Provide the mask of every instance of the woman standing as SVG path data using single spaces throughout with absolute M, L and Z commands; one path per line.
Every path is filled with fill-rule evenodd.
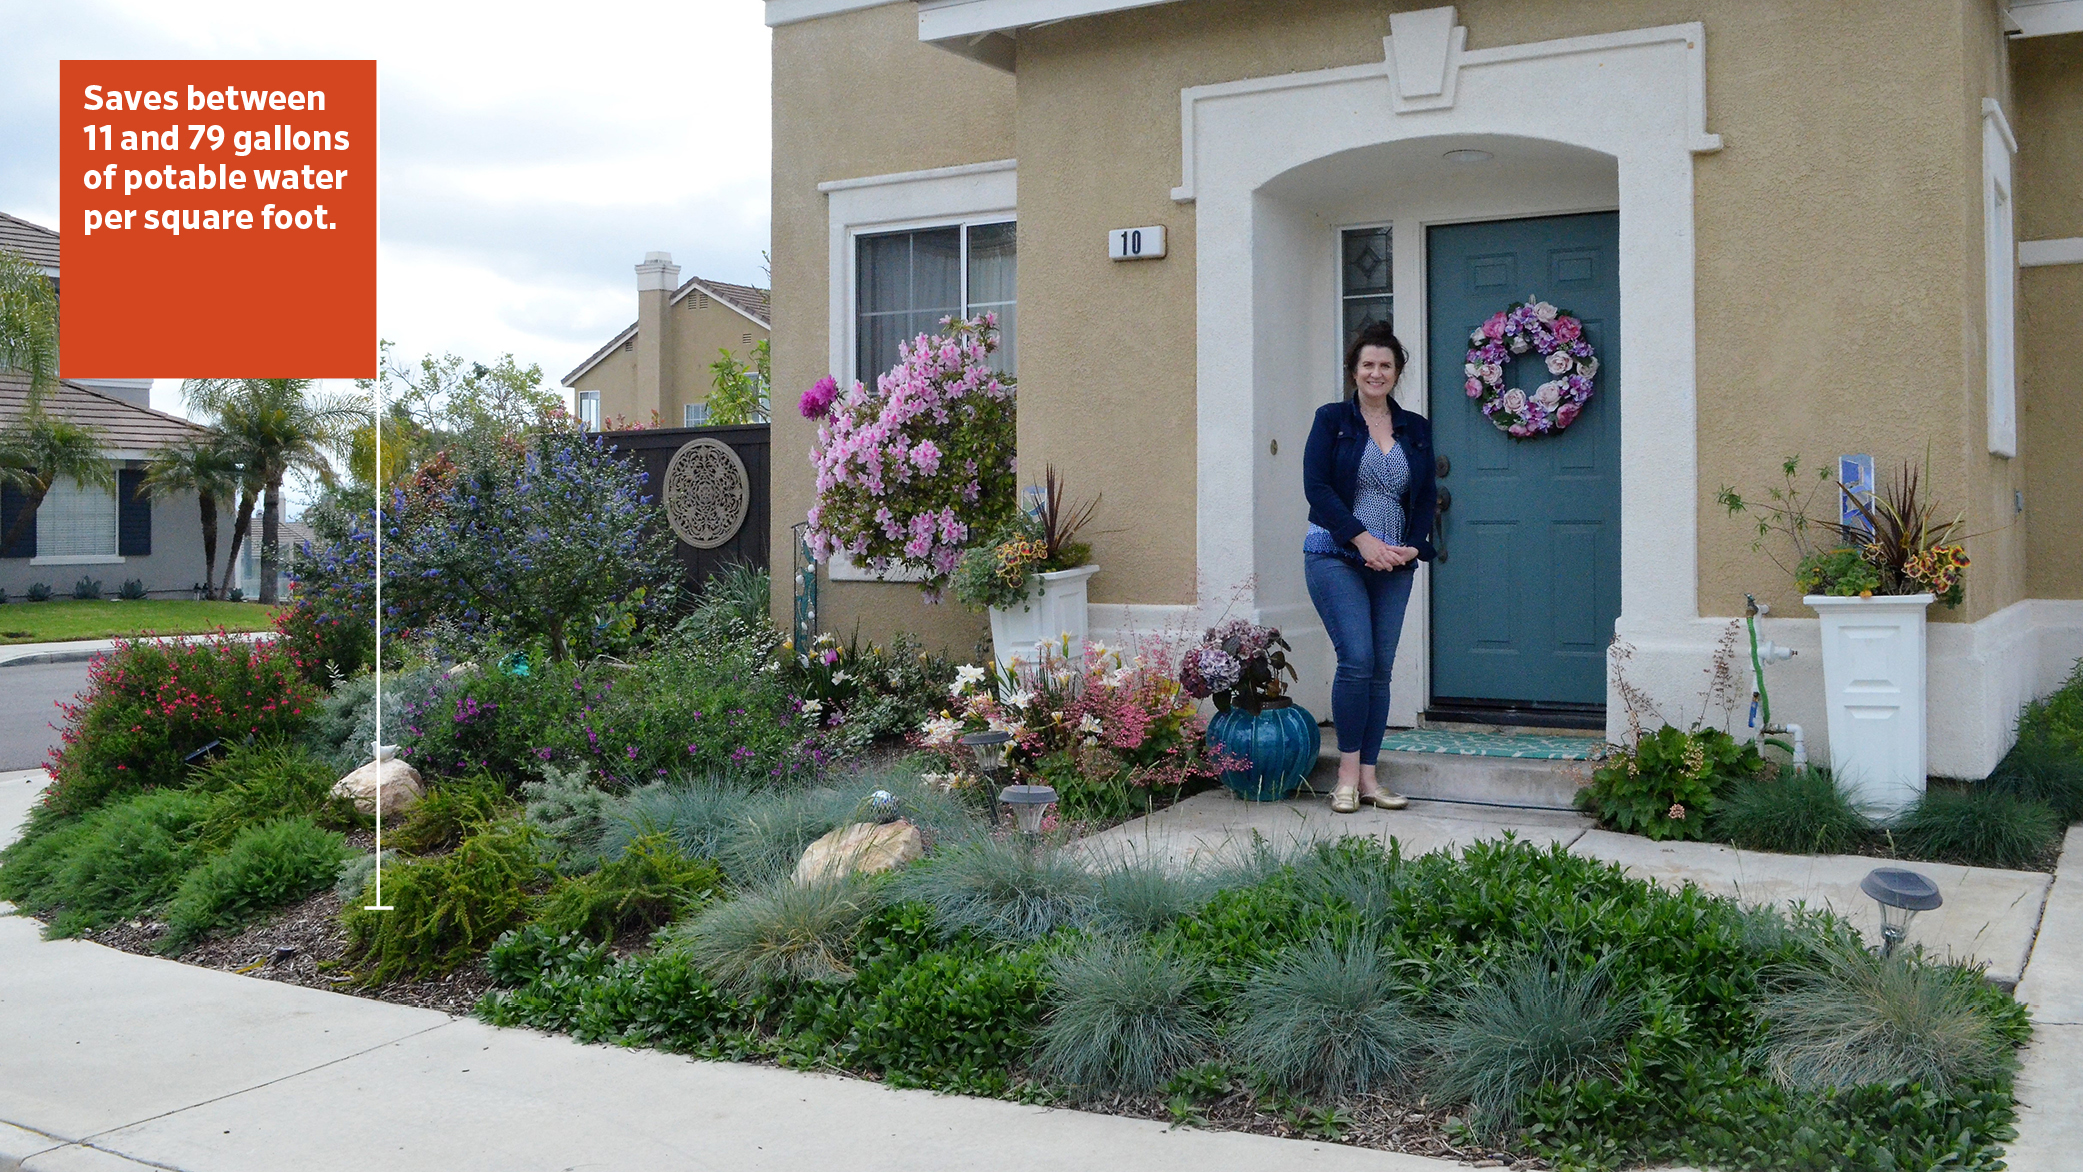
M 1363 802 L 1385 809 L 1402 808 L 1408 800 L 1379 787 L 1376 763 L 1389 712 L 1391 673 L 1417 562 L 1434 557 L 1431 532 L 1436 500 L 1435 470 L 1427 419 L 1402 408 L 1390 397 L 1405 368 L 1408 354 L 1385 322 L 1365 326 L 1349 346 L 1345 361 L 1347 397 L 1318 409 L 1304 455 L 1303 471 L 1310 523 L 1303 545 L 1308 589 L 1334 647 L 1338 661 L 1332 689 L 1332 711 L 1341 760 L 1330 807 L 1340 813 L 1355 812 Z

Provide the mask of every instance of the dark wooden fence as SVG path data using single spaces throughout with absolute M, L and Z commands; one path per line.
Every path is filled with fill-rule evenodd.
M 668 466 L 678 450 L 697 437 L 708 437 L 729 446 L 743 464 L 749 485 L 749 502 L 744 519 L 735 534 L 715 548 L 699 549 L 675 536 L 675 551 L 691 588 L 699 588 L 711 574 L 737 562 L 765 570 L 769 565 L 770 491 L 770 426 L 759 425 L 651 429 L 604 433 L 603 438 L 612 450 L 640 463 L 647 475 L 646 495 L 658 500 L 665 491 Z

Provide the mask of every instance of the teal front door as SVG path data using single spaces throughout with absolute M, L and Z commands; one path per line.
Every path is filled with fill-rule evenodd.
M 1617 213 L 1598 213 L 1431 227 L 1427 238 L 1428 387 L 1438 463 L 1441 510 L 1436 531 L 1442 551 L 1431 576 L 1431 701 L 1427 715 L 1440 719 L 1602 728 L 1606 685 L 1605 654 L 1620 607 L 1620 398 L 1624 391 L 1618 332 Z M 1464 392 L 1464 363 L 1471 333 L 1490 316 L 1531 295 L 1579 317 L 1600 362 L 1593 397 L 1573 424 L 1560 433 L 1516 440 L 1491 423 Z M 1508 365 L 1503 386 L 1532 391 L 1551 377 L 1534 354 Z

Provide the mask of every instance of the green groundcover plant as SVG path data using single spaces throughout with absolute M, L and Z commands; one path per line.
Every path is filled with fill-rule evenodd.
M 1202 891 L 1154 920 L 1106 919 L 1089 889 L 1065 887 L 1044 859 L 997 859 L 969 848 L 931 854 L 902 876 L 804 888 L 788 883 L 713 893 L 696 918 L 621 959 L 563 925 L 529 925 L 503 935 L 487 962 L 499 986 L 478 1008 L 488 1022 L 563 1030 L 585 1040 L 858 1071 L 894 1083 L 1026 1099 L 1147 1096 L 1191 1118 L 1198 1103 L 1244 1090 L 1265 1110 L 1286 1112 L 1335 1137 L 1351 1096 L 1367 1091 L 1455 1106 L 1463 1127 L 1562 1168 L 1609 1168 L 1651 1160 L 1756 1168 L 1993 1168 L 2009 1132 L 2011 1051 L 2027 1034 L 2023 1009 L 1972 970 L 1909 953 L 1877 963 L 1844 923 L 1824 914 L 1750 910 L 1690 888 L 1671 892 L 1562 850 L 1506 841 L 1408 859 L 1371 841 L 1352 840 L 1285 855 L 1259 850 L 1207 873 Z M 1865 1039 L 1809 1059 L 1833 1015 L 1885 1021 Z

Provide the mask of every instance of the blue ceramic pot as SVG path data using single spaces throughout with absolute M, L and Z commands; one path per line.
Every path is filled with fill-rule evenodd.
M 1298 705 L 1269 706 L 1256 716 L 1237 706 L 1216 715 L 1208 725 L 1207 742 L 1233 757 L 1250 761 L 1249 767 L 1224 772 L 1222 782 L 1243 798 L 1255 801 L 1278 801 L 1290 797 L 1315 766 L 1321 744 L 1321 732 L 1313 715 Z

